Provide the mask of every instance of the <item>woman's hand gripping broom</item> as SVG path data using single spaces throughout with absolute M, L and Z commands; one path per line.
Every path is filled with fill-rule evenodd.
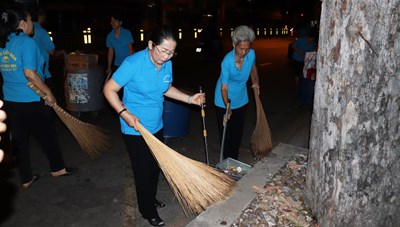
M 55 103 L 51 106 L 61 120 L 67 127 L 78 142 L 82 149 L 92 158 L 97 158 L 101 152 L 106 150 L 110 145 L 109 140 L 104 130 L 96 126 L 83 122 L 76 118 L 71 115 Z M 46 94 L 39 89 L 32 83 L 28 81 L 27 85 L 33 90 L 42 98 L 46 101 Z

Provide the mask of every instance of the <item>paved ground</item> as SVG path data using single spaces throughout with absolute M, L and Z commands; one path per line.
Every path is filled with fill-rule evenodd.
M 81 113 L 81 119 L 108 129 L 113 146 L 98 159 L 92 160 L 82 152 L 72 136 L 61 122 L 57 122 L 59 136 L 67 165 L 80 168 L 80 173 L 70 177 L 54 178 L 50 176 L 45 157 L 32 139 L 32 163 L 34 172 L 43 175 L 29 190 L 21 190 L 15 169 L 1 171 L 1 205 L 0 226 L 150 226 L 138 213 L 136 208 L 133 179 L 124 144 L 119 131 L 119 124 L 115 114 L 107 107 L 97 112 L 97 117 L 93 117 L 91 113 Z M 288 40 L 277 40 L 267 39 L 256 41 L 254 45 L 257 53 L 257 60 L 261 81 L 261 98 L 271 128 L 274 144 L 284 143 L 304 148 L 308 147 L 309 124 L 311 114 L 309 109 L 297 105 L 295 84 L 286 57 Z M 206 120 L 208 135 L 209 164 L 214 165 L 219 162 L 219 145 L 214 111 L 212 101 L 215 83 L 218 77 L 220 63 L 209 58 L 201 60 L 190 44 L 181 44 L 178 49 L 179 54 L 174 60 L 175 86 L 195 93 L 200 85 L 207 94 Z M 182 138 L 171 139 L 167 140 L 167 145 L 188 157 L 204 162 L 205 158 L 201 119 L 198 108 L 191 108 L 190 125 L 190 133 Z M 160 215 L 169 226 L 184 226 L 195 220 L 194 216 L 185 216 L 164 177 L 160 178 L 158 198 L 168 205 L 160 210 Z M 255 124 L 255 107 L 251 96 L 239 160 L 249 164 L 255 164 L 249 149 L 249 140 Z M 260 183 L 258 178 L 257 182 L 247 182 L 246 185 Z M 229 42 L 225 45 L 229 49 Z

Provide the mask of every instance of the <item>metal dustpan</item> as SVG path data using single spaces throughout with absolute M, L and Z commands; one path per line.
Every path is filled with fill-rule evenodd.
M 248 171 L 252 168 L 251 166 L 247 164 L 231 158 L 227 158 L 225 159 L 216 165 L 216 169 L 224 173 L 230 177 L 236 180 L 237 180 L 241 179 L 244 175 L 248 173 Z
M 222 161 L 224 149 L 225 137 L 228 120 L 224 123 L 223 134 L 221 143 L 220 156 L 220 162 L 216 165 L 216 169 L 222 172 L 223 172 L 230 177 L 236 180 L 238 180 L 246 174 L 251 168 L 251 166 L 249 165 L 229 157 L 223 160 Z M 231 99 L 228 99 L 226 111 L 225 115 L 227 120 L 228 118 L 228 113 L 230 106 Z

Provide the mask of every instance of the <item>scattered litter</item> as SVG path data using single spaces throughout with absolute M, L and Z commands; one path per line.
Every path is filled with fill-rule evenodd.
M 233 227 L 261 226 L 265 227 L 282 226 L 302 226 L 317 227 L 318 225 L 310 209 L 305 206 L 303 201 L 304 195 L 305 180 L 307 167 L 307 157 L 304 155 L 294 155 L 273 177 L 263 188 L 259 188 L 253 185 L 253 189 L 257 194 L 256 198 L 251 203 L 242 213 L 240 217 L 234 222 Z

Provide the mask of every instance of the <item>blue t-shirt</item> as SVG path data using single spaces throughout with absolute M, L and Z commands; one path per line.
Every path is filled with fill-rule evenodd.
M 293 43 L 293 46 L 295 46 L 301 50 L 305 52 L 315 51 L 314 50 L 315 46 L 313 41 L 309 43 L 307 43 L 307 37 L 301 37 Z M 293 51 L 293 56 L 292 54 L 293 59 L 299 62 L 304 62 L 304 55 L 302 55 L 296 51 Z
M 128 111 L 138 117 L 141 124 L 150 132 L 154 134 L 163 127 L 163 122 L 162 118 L 163 110 L 164 94 L 169 88 L 173 80 L 172 73 L 172 61 L 167 61 L 162 65 L 160 70 L 152 63 L 147 47 L 146 49 L 136 53 L 126 59 L 113 75 L 112 77 L 116 83 L 122 87 L 124 87 L 123 102 Z M 121 128 L 122 134 L 139 135 L 141 134 L 132 127 L 128 126 L 124 120 L 120 118 Z
M 222 108 L 226 108 L 226 107 L 223 101 L 221 90 L 222 84 L 228 84 L 228 96 L 231 101 L 230 105 L 231 109 L 236 109 L 242 107 L 248 103 L 248 96 L 246 83 L 247 83 L 252 68 L 255 64 L 255 52 L 252 48 L 248 53 L 244 58 L 242 65 L 242 69 L 238 69 L 235 62 L 234 57 L 235 54 L 234 50 L 227 53 L 223 60 L 221 64 L 221 71 L 219 79 L 218 79 L 215 91 L 215 97 L 214 101 L 215 105 Z
M 133 45 L 134 41 L 132 35 L 130 31 L 121 27 L 120 33 L 117 39 L 114 34 L 114 30 L 113 30 L 107 35 L 106 44 L 107 48 L 113 48 L 114 50 L 114 65 L 116 66 L 120 66 L 124 60 L 124 59 L 130 55 L 129 46 L 128 46 L 131 42 Z
M 55 49 L 54 43 L 52 41 L 47 31 L 43 28 L 38 23 L 34 23 L 34 34 L 33 38 L 39 47 L 41 55 L 42 55 L 45 60 L 46 65 L 45 63 L 44 73 L 46 78 L 51 78 L 51 75 L 49 69 L 49 51 Z
M 14 33 L 9 35 L 9 40 L 6 44 L 5 48 L 0 48 L 0 71 L 3 77 L 3 88 L 4 100 L 14 102 L 28 102 L 39 101 L 40 97 L 30 88 L 27 85 L 28 80 L 26 78 L 23 69 L 34 69 L 43 81 L 44 77 L 43 72 L 44 58 L 41 56 L 39 48 L 33 39 L 21 32 L 18 36 Z

